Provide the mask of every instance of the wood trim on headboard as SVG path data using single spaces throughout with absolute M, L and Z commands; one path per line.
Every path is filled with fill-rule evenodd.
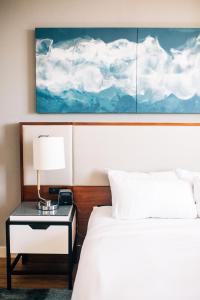
M 174 123 L 170 122 L 19 122 L 21 128 L 24 125 L 61 125 L 86 126 L 130 126 L 200 126 L 200 123 L 194 123 L 172 122 Z
M 24 197 L 24 192 L 23 194 L 24 186 L 24 178 L 23 163 L 23 125 L 24 124 L 20 123 L 20 127 L 19 131 L 20 130 L 19 134 L 20 142 L 20 177 L 21 193 L 21 201 L 23 201 Z
M 111 194 L 110 187 L 106 186 L 75 186 L 71 187 L 67 186 L 62 186 L 62 188 L 72 188 L 74 195 L 74 199 L 77 206 L 78 214 L 78 231 L 80 235 L 79 242 L 84 237 L 86 233 L 88 220 L 93 207 L 97 205 L 111 205 Z M 62 125 L 85 126 L 200 126 L 200 123 L 157 123 L 147 122 L 149 123 L 141 122 L 143 123 L 137 122 L 20 122 L 20 163 L 21 185 L 21 197 L 22 201 L 34 201 L 37 196 L 37 191 L 36 186 L 24 186 L 23 163 L 23 125 Z M 51 199 L 53 196 L 48 194 L 48 190 L 50 186 L 41 186 L 41 191 L 43 195 Z
M 166 123 L 148 122 L 73 122 L 72 125 L 77 126 L 114 126 L 200 126 L 200 123 L 172 123 L 164 122 Z

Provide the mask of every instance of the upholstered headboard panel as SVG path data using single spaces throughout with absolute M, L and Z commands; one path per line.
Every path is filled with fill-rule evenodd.
M 132 123 L 21 123 L 21 170 L 22 192 L 22 200 L 34 200 L 37 198 L 36 185 L 36 175 L 32 168 L 32 143 L 33 137 L 43 134 L 47 134 L 57 136 L 63 136 L 65 140 L 66 162 L 66 168 L 63 170 L 43 172 L 41 177 L 42 181 L 41 191 L 46 197 L 50 186 L 72 187 L 74 194 L 74 198 L 78 208 L 79 232 L 84 235 L 86 231 L 89 216 L 94 205 L 111 204 L 111 195 L 108 180 L 106 174 L 106 168 L 137 171 L 164 170 L 174 169 L 179 167 L 195 170 L 200 170 L 200 123 L 196 124 L 174 124 Z M 49 199 L 53 195 L 48 195 Z
M 82 125 L 73 127 L 73 155 L 74 159 L 73 163 L 74 169 L 73 168 L 74 185 L 105 186 L 109 185 L 106 173 L 106 168 L 137 171 L 165 170 L 172 169 L 179 167 L 200 170 L 200 126 L 153 126 L 149 125 L 143 126 L 125 126 L 121 125 L 115 126 L 87 126 Z

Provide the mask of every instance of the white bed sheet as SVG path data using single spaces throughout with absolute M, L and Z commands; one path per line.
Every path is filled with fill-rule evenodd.
M 111 214 L 111 207 L 95 207 L 90 217 L 87 234 L 83 245 L 72 297 L 72 300 L 200 300 L 200 219 L 149 219 L 129 221 L 112 219 Z

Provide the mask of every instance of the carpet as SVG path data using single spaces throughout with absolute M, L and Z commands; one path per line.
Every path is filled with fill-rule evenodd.
M 72 292 L 67 289 L 11 289 L 13 290 L 9 291 L 6 289 L 0 289 L 0 300 L 70 300 Z

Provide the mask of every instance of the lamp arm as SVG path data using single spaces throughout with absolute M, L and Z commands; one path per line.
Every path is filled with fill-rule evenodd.
M 42 203 L 46 205 L 47 204 L 51 202 L 51 200 L 43 198 L 40 193 L 40 172 L 41 171 L 37 170 L 37 188 L 38 198 Z
M 40 187 L 40 172 L 41 171 L 37 170 L 37 189 L 39 195 Z
M 39 190 L 38 191 L 38 199 L 42 201 L 44 203 L 46 203 L 47 201 L 51 201 L 42 197 Z

